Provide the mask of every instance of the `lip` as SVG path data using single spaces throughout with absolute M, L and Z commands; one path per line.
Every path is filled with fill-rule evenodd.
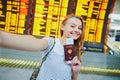
M 77 32 L 71 31 L 73 32 L 70 32 L 72 38 L 76 40 L 80 35 L 80 34 L 81 33 Z
M 80 35 L 80 33 L 76 31 L 72 31 L 69 33 L 74 34 L 78 36 Z

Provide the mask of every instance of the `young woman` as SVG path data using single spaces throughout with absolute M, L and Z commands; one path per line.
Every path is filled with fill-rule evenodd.
M 61 38 L 55 38 L 55 42 L 56 42 L 54 47 L 50 53 L 48 55 L 46 60 L 43 64 L 38 75 L 37 80 L 77 80 L 77 77 L 79 73 L 81 64 L 80 57 L 80 56 L 83 52 L 83 48 L 84 32 L 84 24 L 82 18 L 79 17 L 74 15 L 68 15 L 63 21 L 61 25 Z M 10 48 L 21 50 L 34 51 L 40 50 L 44 53 L 45 53 L 50 50 L 51 47 L 53 43 L 53 38 L 51 37 L 45 37 L 41 39 L 36 38 L 30 35 L 22 35 L 7 33 L 9 32 L 0 31 L 0 46 Z M 64 51 L 64 47 L 63 47 L 66 43 L 66 41 L 64 41 L 68 38 L 73 38 L 74 40 L 75 47 L 77 56 L 76 56 L 72 59 L 72 63 L 71 64 L 67 64 L 65 60 Z

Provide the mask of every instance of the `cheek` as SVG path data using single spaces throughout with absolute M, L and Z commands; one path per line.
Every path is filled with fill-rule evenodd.
M 79 34 L 80 33 L 81 36 L 82 31 L 80 30 Z
M 79 34 L 81 35 L 82 31 L 83 30 L 79 30 Z
M 69 36 L 70 35 L 70 31 L 69 30 L 65 30 L 63 33 L 65 34 L 63 35 Z

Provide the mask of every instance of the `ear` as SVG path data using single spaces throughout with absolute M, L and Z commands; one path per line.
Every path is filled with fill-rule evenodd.
M 60 29 L 63 30 L 64 30 L 64 26 L 65 25 L 61 24 Z

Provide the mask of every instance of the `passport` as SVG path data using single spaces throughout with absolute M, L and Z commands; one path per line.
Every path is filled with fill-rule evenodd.
M 75 55 L 75 48 L 74 43 L 72 38 L 68 38 L 66 41 L 66 45 L 64 45 L 64 49 L 65 57 L 65 61 L 71 61 Z
M 65 61 L 71 61 L 75 55 L 75 46 L 72 44 L 68 44 L 70 45 L 64 45 L 65 58 Z

